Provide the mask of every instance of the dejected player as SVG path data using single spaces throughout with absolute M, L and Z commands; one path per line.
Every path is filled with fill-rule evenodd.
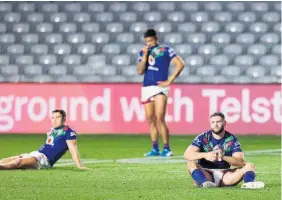
M 152 29 L 148 29 L 144 35 L 145 47 L 140 51 L 138 61 L 137 70 L 139 75 L 144 75 L 144 79 L 141 94 L 141 100 L 144 105 L 146 116 L 149 126 L 152 144 L 152 150 L 144 155 L 147 156 L 172 156 L 172 152 L 170 148 L 169 141 L 169 132 L 166 124 L 165 119 L 166 110 L 169 87 L 179 75 L 184 67 L 184 63 L 180 57 L 176 55 L 173 49 L 168 46 L 164 45 L 160 45 L 158 42 L 156 31 Z M 158 138 L 158 132 L 162 137 L 164 145 L 163 152 L 159 154 Z M 169 77 L 169 67 L 172 63 L 175 67 L 174 73 Z
M 66 114 L 64 110 L 54 110 L 51 117 L 52 125 L 51 131 L 47 133 L 47 138 L 45 143 L 39 150 L 29 153 L 2 159 L 0 162 L 0 170 L 21 169 L 35 169 L 52 168 L 55 163 L 65 154 L 67 150 L 69 150 L 76 165 L 78 169 L 88 169 L 82 165 L 80 159 L 77 147 L 77 136 L 76 132 L 69 127 L 65 125 L 66 118 Z
M 215 112 L 210 117 L 210 123 L 211 129 L 197 136 L 192 143 L 187 149 L 184 154 L 184 158 L 188 160 L 187 168 L 189 173 L 192 177 L 196 185 L 202 187 L 213 187 L 234 186 L 244 180 L 244 184 L 240 187 L 245 188 L 257 189 L 264 187 L 264 183 L 255 181 L 255 164 L 245 162 L 244 158 L 244 154 L 242 151 L 241 146 L 237 138 L 232 134 L 225 130 L 226 123 L 224 114 L 220 112 Z M 236 168 L 229 168 L 232 166 Z

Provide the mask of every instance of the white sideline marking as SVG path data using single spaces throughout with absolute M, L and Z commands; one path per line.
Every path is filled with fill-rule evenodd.
M 188 162 L 182 158 L 184 157 L 182 156 L 175 156 L 171 157 L 151 157 L 133 158 L 123 159 L 111 160 L 87 159 L 83 159 L 82 162 L 84 164 L 107 163 L 116 162 L 118 163 L 139 164 L 155 164 L 160 163 L 158 164 L 169 163 L 183 163 Z M 281 156 L 281 153 L 282 149 L 269 149 L 267 150 L 247 151 L 246 150 L 245 155 L 249 156 L 268 155 Z M 58 161 L 58 163 L 54 165 L 57 166 L 65 166 L 74 165 L 74 162 L 70 159 L 62 159 Z M 263 174 L 282 173 L 280 172 L 257 172 Z

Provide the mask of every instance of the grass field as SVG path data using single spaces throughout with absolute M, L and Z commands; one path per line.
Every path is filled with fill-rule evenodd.
M 257 180 L 265 181 L 265 188 L 260 190 L 244 190 L 240 188 L 241 183 L 237 187 L 223 188 L 214 188 L 206 189 L 194 187 L 192 180 L 187 174 L 186 169 L 186 164 L 182 157 L 183 153 L 194 137 L 195 136 L 171 136 L 171 145 L 175 156 L 172 158 L 166 158 L 144 159 L 142 154 L 150 149 L 150 142 L 148 136 L 140 135 L 81 135 L 79 138 L 79 148 L 82 159 L 91 170 L 85 171 L 78 171 L 70 162 L 70 155 L 68 152 L 62 159 L 53 169 L 36 171 L 31 170 L 27 171 L 0 171 L 0 200 L 28 199 L 29 200 L 37 199 L 60 200 L 67 199 L 86 200 L 90 199 L 113 200 L 131 200 L 136 199 L 153 200 L 167 200 L 171 199 L 175 200 L 212 199 L 228 200 L 251 199 L 275 200 L 281 199 L 281 151 L 276 149 L 281 149 L 280 142 L 281 138 L 277 136 L 240 136 L 238 137 L 246 154 L 246 160 L 257 164 Z M 45 140 L 45 135 L 0 135 L 0 158 L 11 156 L 32 151 L 39 148 Z M 258 150 L 277 150 L 275 151 L 263 151 L 259 152 Z

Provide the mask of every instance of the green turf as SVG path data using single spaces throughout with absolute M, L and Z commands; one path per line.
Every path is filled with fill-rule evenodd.
M 30 200 L 35 199 L 76 199 L 80 200 L 85 199 L 108 199 L 115 200 L 136 199 L 153 200 L 164 199 L 182 200 L 187 199 L 237 199 L 270 199 L 272 200 L 281 199 L 280 188 L 281 190 L 281 164 L 280 160 L 281 156 L 273 154 L 253 155 L 246 156 L 247 161 L 257 164 L 257 180 L 263 181 L 266 185 L 264 189 L 260 190 L 244 190 L 239 187 L 209 189 L 195 188 L 191 179 L 187 174 L 186 169 L 185 162 L 179 163 L 119 163 L 114 160 L 125 158 L 141 158 L 143 154 L 150 148 L 150 141 L 148 136 L 132 135 L 81 135 L 79 138 L 79 148 L 81 157 L 86 159 L 113 160 L 112 162 L 106 163 L 87 164 L 86 166 L 93 170 L 83 171 L 76 170 L 74 166 L 57 166 L 50 170 L 31 171 L 0 171 L 0 199 L 26 199 Z M 45 140 L 45 135 L 0 135 L 0 158 L 19 154 L 29 152 L 38 148 Z M 238 136 L 244 151 L 248 151 L 272 149 L 281 149 L 280 143 L 281 138 L 277 136 Z M 186 148 L 191 142 L 194 136 L 172 136 L 171 141 L 172 149 L 176 156 L 182 156 Z M 70 158 L 70 154 L 66 154 L 63 159 Z

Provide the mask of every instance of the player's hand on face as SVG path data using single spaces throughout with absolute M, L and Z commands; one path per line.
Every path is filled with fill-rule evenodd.
M 208 152 L 206 155 L 206 158 L 205 159 L 211 162 L 215 162 L 217 160 L 216 153 L 215 151 L 210 151 L 212 152 Z
M 142 49 L 142 51 L 144 55 L 148 55 L 149 50 L 149 46 L 144 46 Z
M 170 83 L 167 79 L 167 81 L 161 81 L 157 82 L 158 84 L 158 86 L 163 87 L 167 87 L 171 84 Z

